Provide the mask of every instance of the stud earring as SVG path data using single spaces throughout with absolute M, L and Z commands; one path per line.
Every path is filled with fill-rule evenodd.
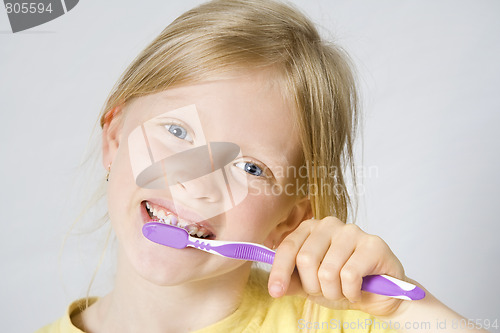
M 106 181 L 108 182 L 109 181 L 109 177 L 110 173 L 111 163 L 108 165 L 108 169 L 106 177 Z

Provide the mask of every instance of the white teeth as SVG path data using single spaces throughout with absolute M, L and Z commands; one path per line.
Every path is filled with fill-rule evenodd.
M 203 227 L 199 227 L 194 224 L 189 224 L 188 222 L 181 219 L 169 212 L 168 213 L 162 209 L 157 209 L 153 207 L 146 201 L 146 207 L 151 213 L 154 217 L 158 218 L 158 222 L 166 224 L 173 225 L 172 220 L 175 217 L 177 221 L 176 226 L 181 228 L 186 229 L 191 236 L 195 236 L 199 237 L 206 236 L 210 233 Z
M 167 218 L 167 214 L 163 211 L 161 210 L 156 214 L 155 214 L 158 218 L 162 219 L 166 219 Z
M 192 235 L 196 235 L 198 231 L 199 230 L 197 226 L 193 225 L 194 226 L 190 226 L 189 229 L 189 233 Z
M 185 220 L 178 219 L 178 226 L 182 228 L 186 227 L 187 226 L 187 222 L 183 221 Z

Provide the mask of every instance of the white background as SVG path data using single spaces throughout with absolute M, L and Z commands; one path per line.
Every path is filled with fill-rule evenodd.
M 482 0 L 354 1 L 303 0 L 294 2 L 322 27 L 321 31 L 347 49 L 358 66 L 365 114 L 363 162 L 367 173 L 363 180 L 364 190 L 358 223 L 366 230 L 383 237 L 405 266 L 407 275 L 421 283 L 451 308 L 472 319 L 500 319 L 500 294 L 498 286 L 500 248 L 499 235 L 500 140 L 498 130 L 500 119 L 500 2 Z M 84 296 L 101 252 L 102 236 L 69 237 L 60 259 L 59 253 L 63 239 L 85 202 L 82 187 L 91 188 L 104 178 L 105 169 L 98 165 L 95 173 L 84 173 L 88 166 L 79 167 L 105 98 L 120 75 L 137 54 L 174 18 L 201 1 L 109 1 L 84 0 L 64 16 L 41 26 L 16 34 L 11 33 L 4 7 L 0 9 L 0 73 L 1 217 L 0 250 L 2 262 L 0 320 L 3 332 L 30 332 L 60 317 L 72 300 Z M 100 295 L 108 289 L 113 269 L 105 262 L 90 294 Z M 79 224 L 83 229 L 92 219 L 86 218 Z M 362 145 L 359 141 L 357 153 L 360 157 Z

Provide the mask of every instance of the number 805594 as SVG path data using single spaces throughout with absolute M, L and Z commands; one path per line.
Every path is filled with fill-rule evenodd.
M 43 3 L 6 3 L 5 6 L 6 9 L 8 14 L 13 13 L 42 13 L 47 12 L 52 13 L 53 9 L 51 8 L 51 4 L 50 2 L 47 6 Z

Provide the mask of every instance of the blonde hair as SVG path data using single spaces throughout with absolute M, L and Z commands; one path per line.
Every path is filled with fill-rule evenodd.
M 295 124 L 298 128 L 302 147 L 304 165 L 308 167 L 307 178 L 309 193 L 313 216 L 318 219 L 332 215 L 346 222 L 348 217 L 348 208 L 352 207 L 345 181 L 345 171 L 348 164 L 356 184 L 353 156 L 353 144 L 358 120 L 357 95 L 354 76 L 348 56 L 340 47 L 322 40 L 312 22 L 296 9 L 289 5 L 275 1 L 255 0 L 215 0 L 203 4 L 183 14 L 161 32 L 159 36 L 141 52 L 120 78 L 107 100 L 101 116 L 101 127 L 121 112 L 119 108 L 137 97 L 153 94 L 175 86 L 208 80 L 215 75 L 235 70 L 273 68 L 281 75 L 285 95 L 293 106 L 295 114 Z

